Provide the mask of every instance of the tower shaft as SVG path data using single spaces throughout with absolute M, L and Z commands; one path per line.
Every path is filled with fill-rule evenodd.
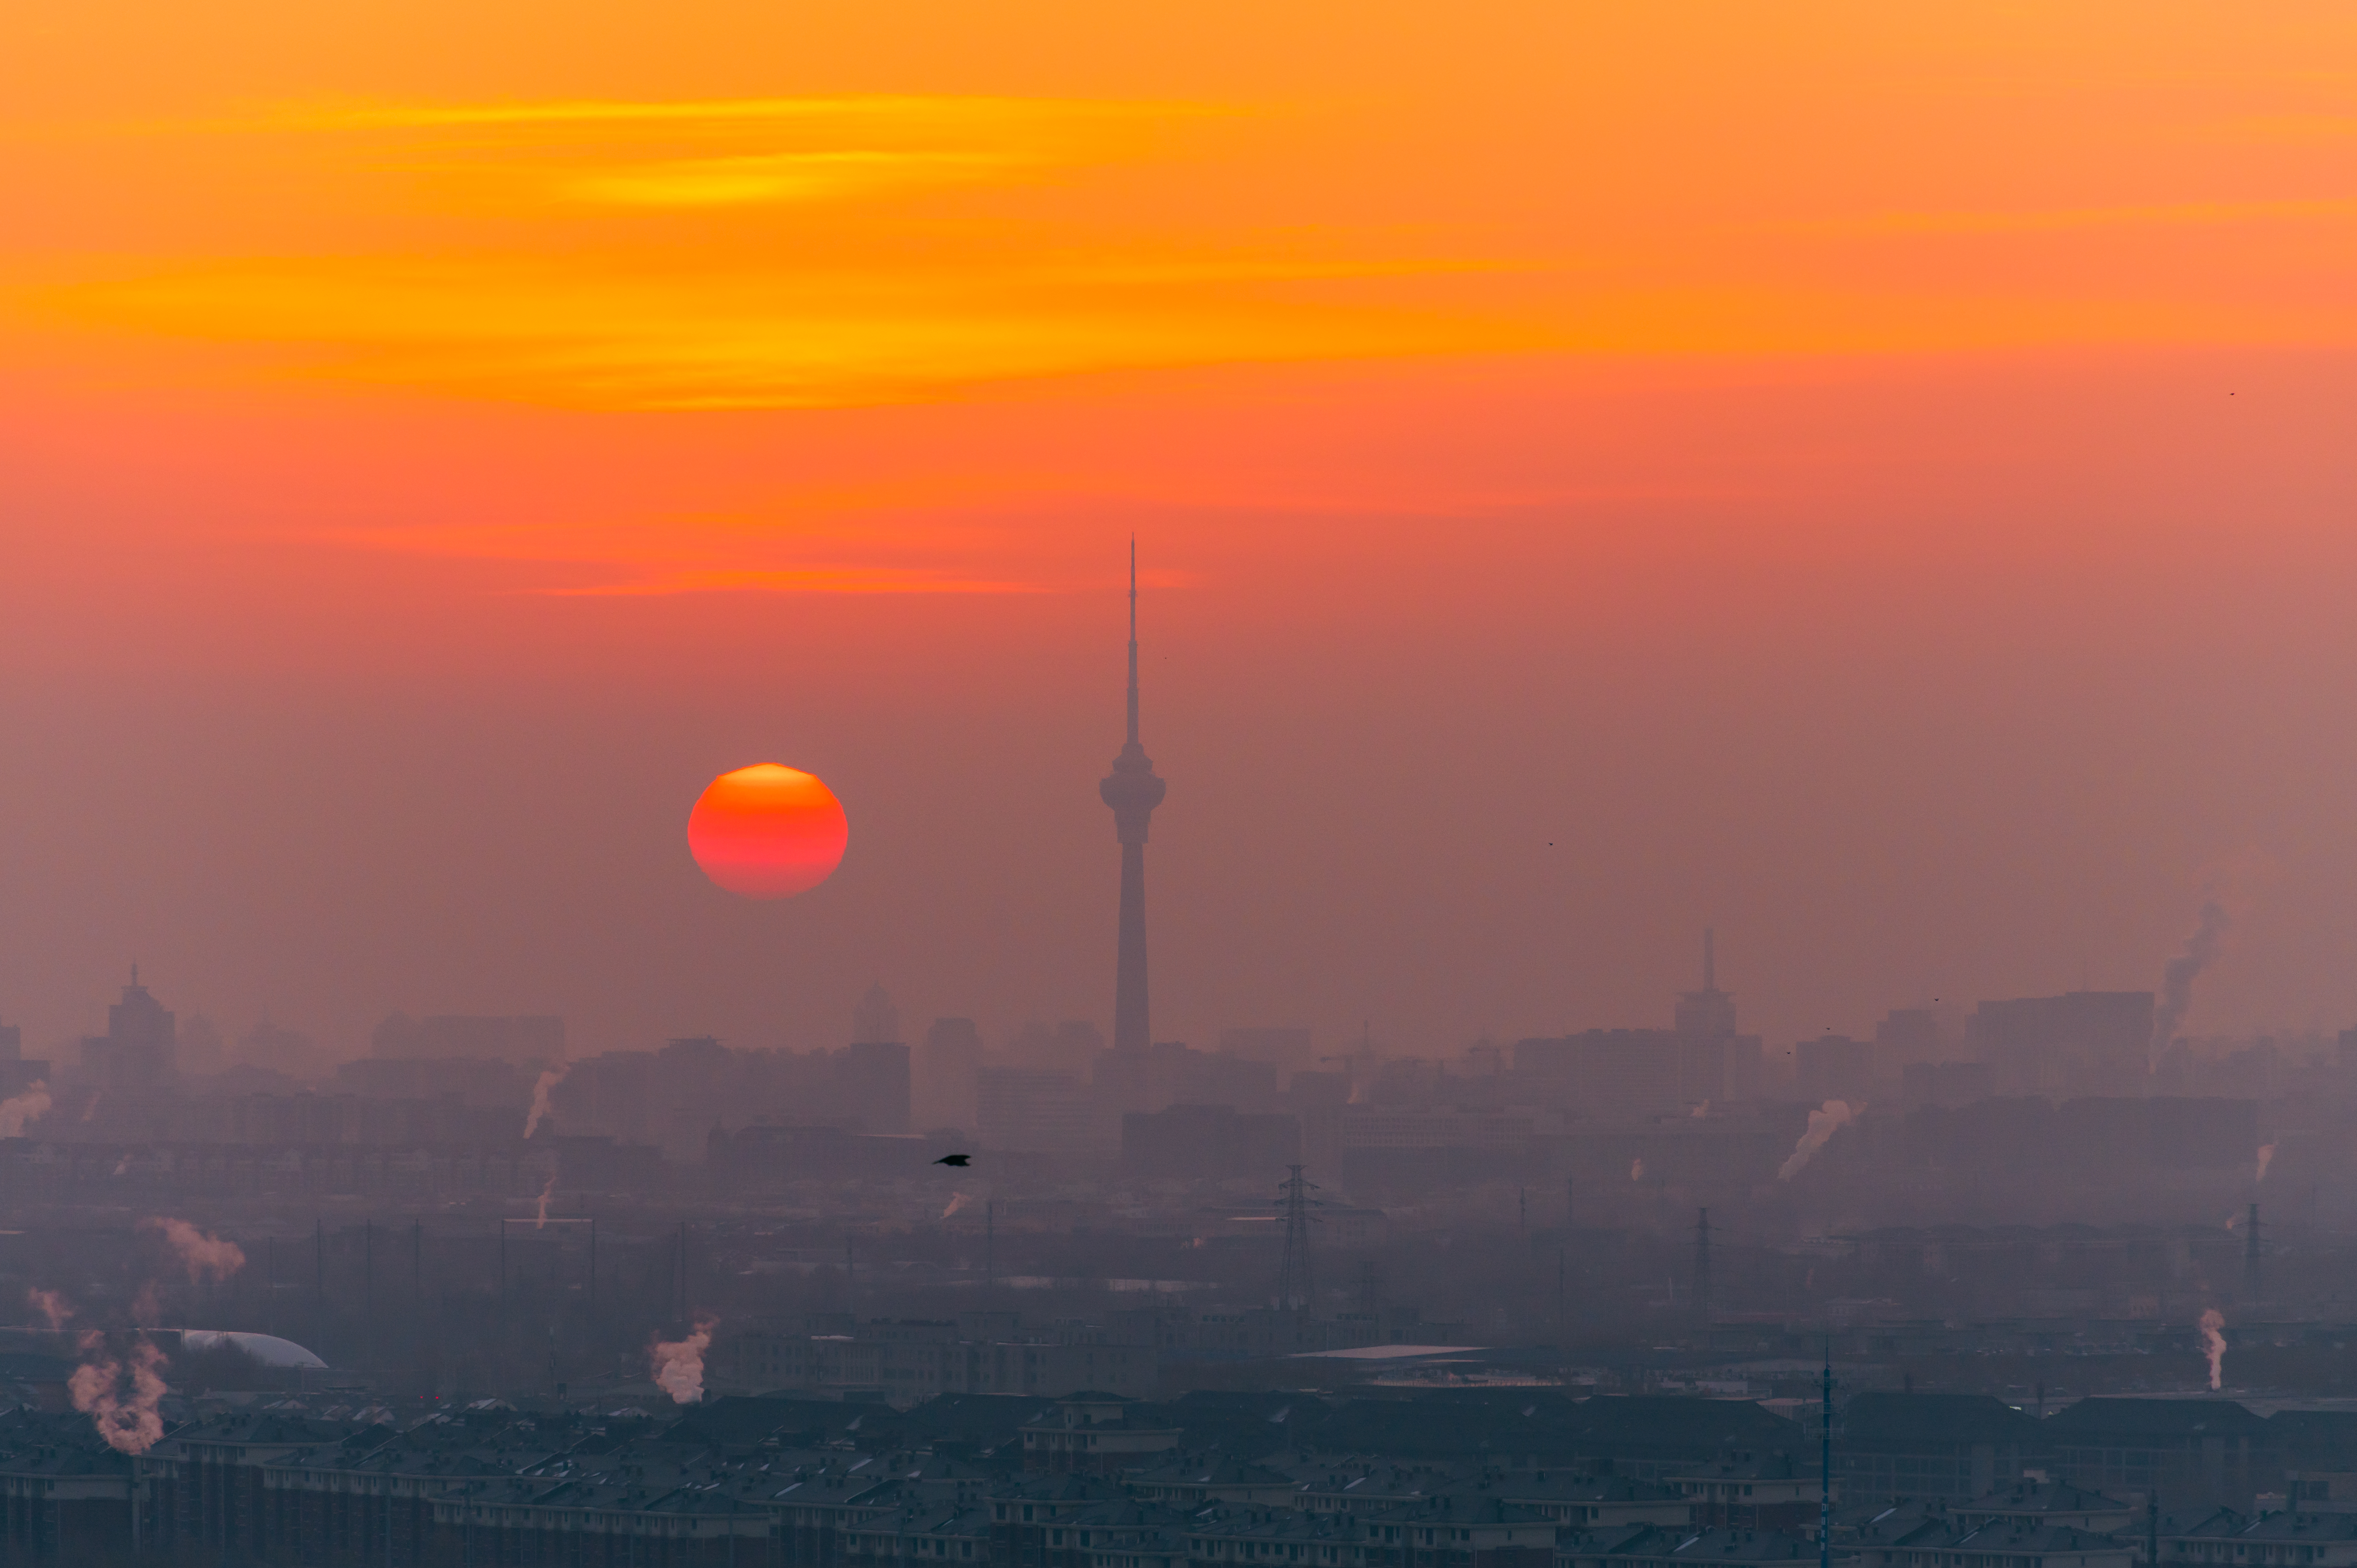
M 1122 846 L 1115 1001 L 1113 1042 L 1114 1048 L 1145 1048 L 1150 1042 L 1145 893 L 1145 851 L 1143 843 L 1125 843 Z
M 1151 1043 L 1145 919 L 1145 852 L 1152 811 L 1161 801 L 1168 787 L 1141 746 L 1140 725 L 1135 547 L 1133 540 L 1130 564 L 1128 666 L 1125 743 L 1100 787 L 1101 799 L 1113 810 L 1122 854 L 1113 1047 L 1144 1049 Z

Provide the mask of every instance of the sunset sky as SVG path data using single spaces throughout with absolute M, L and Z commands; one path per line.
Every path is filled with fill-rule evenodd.
M 996 1039 L 1029 1017 L 1110 1019 L 1117 844 L 1094 786 L 1121 741 L 1122 567 L 1134 532 L 1144 569 L 1145 745 L 1170 783 L 1147 861 L 1156 1035 L 1211 1046 L 1222 1024 L 1295 1023 L 1426 1052 L 1577 1026 L 1661 1023 L 1714 923 L 1726 982 L 1773 1046 L 1921 1001 L 2152 986 L 2211 886 L 2238 918 L 2189 1021 L 2196 1032 L 2357 1025 L 2357 13 L 2343 5 L 1706 4 L 832 4 L 86 0 L 13 17 L 0 71 L 0 1014 L 40 1050 L 96 1027 L 134 956 L 166 1003 L 241 1032 L 263 1015 L 350 1053 L 385 1012 L 563 1012 L 580 1052 L 711 1031 L 742 1046 L 840 1044 L 858 993 L 880 978 L 909 1023 L 968 1013 Z M 715 775 L 763 761 L 821 775 L 850 813 L 850 852 L 825 886 L 776 905 L 716 891 L 686 853 L 686 813 Z

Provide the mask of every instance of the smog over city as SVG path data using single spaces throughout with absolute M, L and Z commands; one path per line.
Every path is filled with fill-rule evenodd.
M 33 6 L 0 53 L 0 1568 L 2357 1568 L 2357 390 L 2356 16 L 2329 6 L 1337 5 L 420 0 L 406 5 Z

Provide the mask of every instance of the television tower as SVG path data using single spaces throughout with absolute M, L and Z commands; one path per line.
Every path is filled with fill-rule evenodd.
M 1164 799 L 1167 782 L 1156 774 L 1140 741 L 1135 542 L 1133 537 L 1130 565 L 1126 742 L 1100 787 L 1101 799 L 1113 810 L 1122 851 L 1114 1048 L 1146 1048 L 1150 1042 L 1145 914 L 1145 851 L 1151 812 Z

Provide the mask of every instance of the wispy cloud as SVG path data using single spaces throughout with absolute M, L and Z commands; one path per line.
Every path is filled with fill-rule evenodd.
M 325 138 L 359 161 L 426 177 L 452 190 L 495 194 L 508 202 L 533 196 L 564 203 L 661 208 L 776 205 L 886 195 L 936 186 L 1019 181 L 1055 168 L 1137 157 L 1174 127 L 1241 110 L 1201 102 L 971 96 L 876 95 L 665 102 L 587 101 L 472 104 L 285 105 L 231 124 L 233 129 Z
M 2268 221 L 2340 220 L 2357 216 L 2357 198 L 2322 198 L 2303 199 L 2212 200 L 2006 210 L 1892 211 L 1804 227 L 1834 231 L 1937 234 L 2010 233 L 2154 226 L 2205 226 Z

